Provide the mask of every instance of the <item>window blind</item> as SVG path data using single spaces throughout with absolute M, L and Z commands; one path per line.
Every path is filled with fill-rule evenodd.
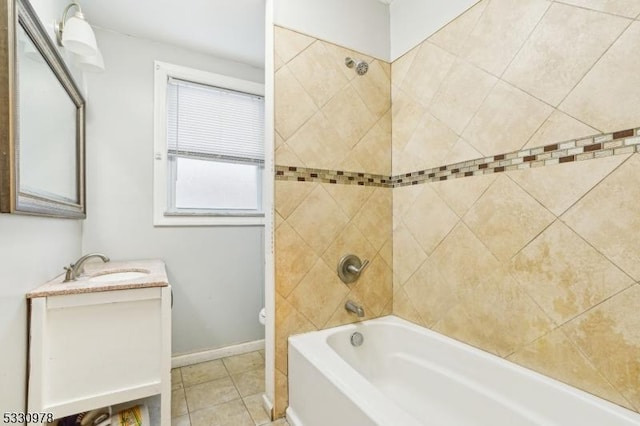
M 209 159 L 247 163 L 264 163 L 264 97 L 186 81 L 169 77 L 167 88 L 167 131 L 168 153 L 172 155 L 190 158 Z

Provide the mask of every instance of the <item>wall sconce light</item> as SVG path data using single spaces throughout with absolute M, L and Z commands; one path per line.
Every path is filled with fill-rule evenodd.
M 99 49 L 96 55 L 88 56 L 77 56 L 77 64 L 83 71 L 96 73 L 103 72 L 105 69 L 103 57 Z
M 101 72 L 105 70 L 103 57 L 97 46 L 95 35 L 91 27 L 85 19 L 79 4 L 75 2 L 71 2 L 64 10 L 62 20 L 57 24 L 56 28 L 57 40 L 59 45 L 64 47 L 71 52 L 77 55 L 77 64 L 83 71 L 92 72 Z M 76 14 L 67 20 L 67 15 L 72 7 L 77 7 Z

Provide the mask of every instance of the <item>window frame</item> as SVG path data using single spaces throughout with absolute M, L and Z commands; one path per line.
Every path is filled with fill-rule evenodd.
M 267 169 L 263 165 L 262 172 L 258 184 L 260 211 L 254 212 L 241 211 L 235 212 L 231 210 L 218 212 L 214 211 L 170 212 L 168 208 L 168 201 L 172 194 L 170 178 L 167 137 L 167 85 L 169 77 L 265 97 L 265 89 L 264 84 L 240 79 L 159 61 L 154 61 L 154 174 L 153 178 L 154 190 L 154 226 L 253 226 L 265 224 L 265 200 L 262 183 Z

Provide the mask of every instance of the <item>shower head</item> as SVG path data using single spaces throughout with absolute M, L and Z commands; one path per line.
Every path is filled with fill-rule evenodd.
M 361 76 L 367 73 L 369 67 L 368 63 L 362 60 L 357 60 L 350 57 L 346 57 L 345 60 L 345 65 L 349 68 L 355 68 L 356 73 Z

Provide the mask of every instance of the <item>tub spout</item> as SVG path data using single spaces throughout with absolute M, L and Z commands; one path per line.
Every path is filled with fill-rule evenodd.
M 361 306 L 350 300 L 348 300 L 345 304 L 345 309 L 349 312 L 356 314 L 359 318 L 366 316 L 364 310 Z

